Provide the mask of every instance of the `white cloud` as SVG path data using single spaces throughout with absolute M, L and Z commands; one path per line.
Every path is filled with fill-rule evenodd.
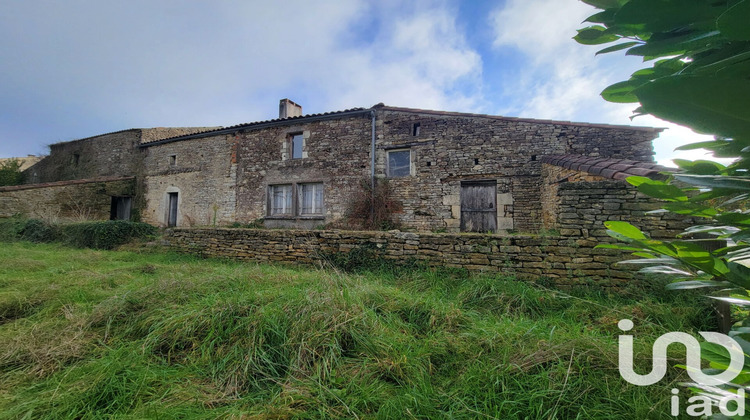
M 598 47 L 580 45 L 571 39 L 578 29 L 585 26 L 582 22 L 597 10 L 577 0 L 509 0 L 490 16 L 495 33 L 493 47 L 498 48 L 514 48 L 522 52 L 527 58 L 527 62 L 520 72 L 523 76 L 512 96 L 522 99 L 504 110 L 530 117 L 621 124 L 650 125 L 669 128 L 654 143 L 657 162 L 671 165 L 671 158 L 705 157 L 701 151 L 674 153 L 673 149 L 680 145 L 704 140 L 711 137 L 699 135 L 686 128 L 652 118 L 640 117 L 631 122 L 629 118 L 637 104 L 615 104 L 604 101 L 598 93 L 607 86 L 618 81 L 627 79 L 633 71 L 645 65 L 635 57 L 624 57 L 622 53 L 613 53 L 594 57 Z
M 457 84 L 466 81 L 478 88 L 481 84 L 481 56 L 468 46 L 462 34 L 457 30 L 455 18 L 444 9 L 429 9 L 415 15 L 396 19 L 381 30 L 375 40 L 377 48 L 358 52 L 346 51 L 339 58 L 340 69 L 351 74 L 331 86 L 337 97 L 330 100 L 334 103 L 360 103 L 373 104 L 378 101 L 393 105 L 448 109 L 475 110 L 480 99 L 477 95 L 467 94 L 457 89 Z
M 396 1 L 371 2 L 366 0 L 322 0 L 314 2 L 297 0 L 275 3 L 218 0 L 211 3 L 169 0 L 160 1 L 134 0 L 125 3 L 37 0 L 8 3 L 0 17 L 0 70 L 4 77 L 0 84 L 0 115 L 21 114 L 35 124 L 26 123 L 27 141 L 36 144 L 66 140 L 132 127 L 175 125 L 227 125 L 275 117 L 277 99 L 288 97 L 302 104 L 306 112 L 322 112 L 383 102 L 394 105 L 475 111 L 480 101 L 482 57 L 468 45 L 456 24 L 455 10 L 439 0 L 408 4 Z M 0 141 L 0 156 L 26 153 L 20 142 Z M 22 132 L 16 120 L 0 117 L 0 133 Z

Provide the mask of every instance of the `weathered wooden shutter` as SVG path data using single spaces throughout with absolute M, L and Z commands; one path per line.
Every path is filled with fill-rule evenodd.
M 472 232 L 495 232 L 497 229 L 497 207 L 496 203 L 497 197 L 497 181 L 468 181 L 461 183 L 461 231 Z

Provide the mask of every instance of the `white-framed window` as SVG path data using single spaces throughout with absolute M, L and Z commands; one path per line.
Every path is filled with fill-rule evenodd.
M 268 216 L 322 216 L 324 213 L 323 207 L 324 199 L 324 185 L 321 181 L 316 183 L 285 184 L 273 185 L 269 185 L 268 190 Z
M 319 215 L 323 214 L 323 183 L 310 183 L 306 184 L 298 184 L 298 203 L 299 215 L 305 216 L 306 215 Z
M 393 178 L 411 176 L 411 149 L 401 149 L 399 150 L 392 150 L 387 152 L 387 176 Z
M 292 200 L 293 194 L 292 184 L 285 184 L 281 185 L 273 185 L 269 186 L 269 215 L 274 216 L 289 215 L 293 214 Z

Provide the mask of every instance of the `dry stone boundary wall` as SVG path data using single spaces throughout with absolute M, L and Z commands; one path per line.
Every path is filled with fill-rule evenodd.
M 614 264 L 623 259 L 623 254 L 616 250 L 593 248 L 598 242 L 582 238 L 545 236 L 508 236 L 477 234 L 447 234 L 437 233 L 281 230 L 214 228 L 175 228 L 166 230 L 165 242 L 175 250 L 206 256 L 221 257 L 259 262 L 319 265 L 327 253 L 346 253 L 358 247 L 370 247 L 384 258 L 400 262 L 413 259 L 429 265 L 461 268 L 476 272 L 498 272 L 529 280 L 545 278 L 560 286 L 595 283 L 605 286 L 621 286 L 634 277 L 634 272 Z

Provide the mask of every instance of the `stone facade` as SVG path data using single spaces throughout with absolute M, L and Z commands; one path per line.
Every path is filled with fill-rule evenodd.
M 165 225 L 164 197 L 170 187 L 185 190 L 182 194 L 179 226 L 212 224 L 214 217 L 206 209 L 219 205 L 217 222 L 251 223 L 261 218 L 268 227 L 316 228 L 342 219 L 352 199 L 372 174 L 371 153 L 374 116 L 375 154 L 374 177 L 388 180 L 395 199 L 403 204 L 403 211 L 395 216 L 406 230 L 457 232 L 461 230 L 463 185 L 476 181 L 490 182 L 494 201 L 494 231 L 534 232 L 543 227 L 543 177 L 540 157 L 551 154 L 572 153 L 588 157 L 626 158 L 651 161 L 653 152 L 650 142 L 658 133 L 656 129 L 546 121 L 387 107 L 380 104 L 372 108 L 288 118 L 249 124 L 169 139 L 142 147 L 159 158 L 147 157 L 144 162 L 146 177 L 163 177 L 158 181 L 148 180 L 147 221 Z M 164 172 L 162 166 L 169 155 L 183 155 L 188 150 L 195 150 L 204 164 L 192 164 L 192 170 Z M 304 185 L 319 184 L 323 191 L 321 205 L 313 214 L 300 214 Z M 289 188 L 278 194 L 288 194 L 292 212 L 277 214 L 270 208 L 273 191 L 278 188 Z M 409 167 L 396 177 L 389 168 L 393 153 L 399 153 Z M 198 177 L 190 179 L 188 172 Z
M 190 141 L 151 146 L 141 148 L 144 154 L 142 178 L 144 179 L 145 209 L 142 214 L 142 221 L 156 225 L 165 225 L 168 209 L 168 194 L 176 192 L 178 200 L 177 226 L 195 226 L 226 225 L 235 221 L 235 209 L 236 161 L 233 157 L 236 142 L 232 136 L 225 135 L 217 138 L 203 138 Z
M 535 231 L 542 227 L 541 189 L 542 181 L 540 157 L 551 154 L 570 153 L 592 157 L 605 156 L 649 161 L 654 158 L 650 141 L 658 134 L 652 129 L 644 129 L 521 119 L 383 107 L 377 115 L 378 146 L 376 170 L 379 176 L 387 176 L 386 161 L 388 149 L 411 149 L 413 168 L 412 176 L 390 180 L 404 206 L 404 212 L 400 217 L 402 224 L 421 230 L 436 230 L 459 231 L 461 206 L 461 183 L 474 180 L 496 180 L 498 230 Z M 413 127 L 418 124 L 418 134 Z
M 7 187 L 0 187 L 0 217 L 11 217 L 17 215 L 24 215 L 29 217 L 53 221 L 109 220 L 111 215 L 112 197 L 132 197 L 135 193 L 135 177 L 111 177 L 88 180 L 78 180 Z
M 70 180 L 117 176 L 134 176 L 137 172 L 141 160 L 136 146 L 140 143 L 141 130 L 133 129 L 67 142 L 58 143 L 50 145 L 50 154 L 34 165 L 24 171 L 26 184 L 35 184 Z
M 673 238 L 687 227 L 694 223 L 693 219 L 671 213 L 661 213 L 651 214 L 647 212 L 660 208 L 661 202 L 638 192 L 636 188 L 623 181 L 609 179 L 582 171 L 567 169 L 558 166 L 543 164 L 543 174 L 544 184 L 542 188 L 544 223 L 546 229 L 557 230 L 561 236 L 578 237 L 595 241 L 612 241 L 606 232 L 605 221 L 626 221 L 638 227 L 655 239 L 664 239 Z
M 237 135 L 237 221 L 248 222 L 263 218 L 268 227 L 291 227 L 314 228 L 343 217 L 351 195 L 356 193 L 361 181 L 368 178 L 369 168 L 371 121 L 366 112 L 343 118 L 324 119 L 307 123 L 296 123 L 247 131 Z M 323 210 L 317 215 L 304 216 L 295 214 L 278 216 L 270 215 L 268 191 L 270 186 L 292 184 L 298 191 L 301 184 L 323 183 Z M 303 136 L 301 158 L 292 158 L 290 151 L 290 138 L 298 132 Z
M 545 181 L 541 157 L 566 153 L 584 158 L 607 158 L 652 161 L 653 151 L 650 142 L 658 133 L 658 129 L 538 120 L 389 107 L 383 105 L 322 114 L 302 115 L 300 106 L 283 99 L 280 108 L 287 117 L 224 128 L 176 128 L 134 129 L 52 145 L 50 155 L 26 171 L 28 183 L 124 176 L 136 177 L 132 203 L 146 222 L 162 226 L 217 226 L 262 220 L 266 227 L 317 228 L 343 220 L 354 197 L 361 193 L 361 184 L 375 178 L 389 182 L 394 199 L 402 203 L 403 210 L 395 216 L 405 230 L 454 232 L 475 230 L 499 232 L 534 232 L 557 223 L 558 206 L 544 204 L 558 201 L 556 186 Z M 466 200 L 474 187 L 483 207 L 477 208 Z

